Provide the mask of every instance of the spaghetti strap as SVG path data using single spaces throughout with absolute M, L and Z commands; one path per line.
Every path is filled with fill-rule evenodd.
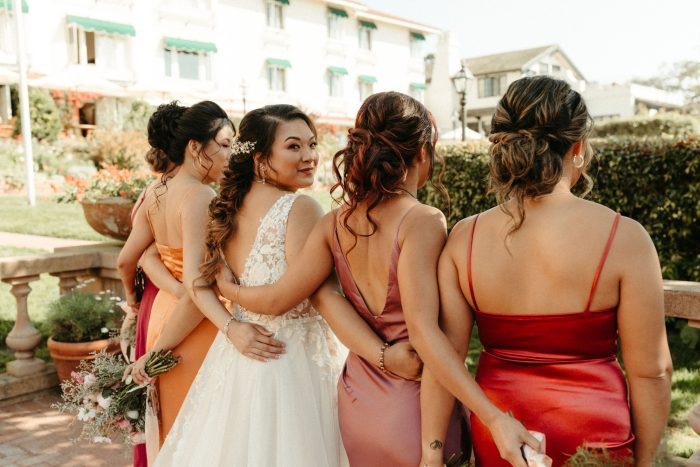
M 422 204 L 423 203 L 416 203 L 415 205 L 411 207 L 404 213 L 397 226 L 395 232 L 393 240 L 393 244 L 394 246 L 398 246 L 398 237 L 399 231 L 404 221 L 410 212 L 416 207 Z
M 473 241 L 475 229 L 479 214 L 477 214 L 471 226 L 468 247 L 467 270 L 468 277 L 468 281 L 470 293 L 474 307 L 477 312 L 480 312 L 475 296 L 472 278 L 472 253 Z
M 612 226 L 603 254 L 595 274 L 591 289 L 589 295 L 586 307 L 584 312 L 589 312 L 599 279 L 601 273 L 607 258 L 618 227 L 621 214 L 617 213 Z

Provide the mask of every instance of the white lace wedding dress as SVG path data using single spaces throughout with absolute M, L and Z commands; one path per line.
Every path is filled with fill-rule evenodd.
M 318 467 L 332 467 L 348 465 L 339 431 L 336 392 L 336 384 L 346 353 L 325 322 L 307 299 L 281 316 L 260 315 L 239 307 L 234 308 L 236 318 L 241 321 L 258 323 L 275 333 L 274 337 L 286 343 L 286 353 L 279 359 L 266 362 L 256 361 L 242 355 L 218 333 L 191 387 L 174 424 L 156 460 L 155 466 Z M 276 282 L 286 269 L 285 240 L 288 214 L 297 195 L 287 194 L 278 199 L 263 218 L 240 280 L 243 285 L 262 285 Z

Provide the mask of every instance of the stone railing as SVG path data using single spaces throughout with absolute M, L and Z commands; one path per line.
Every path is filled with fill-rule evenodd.
M 115 265 L 120 249 L 120 244 L 105 243 L 96 245 L 61 248 L 50 254 L 7 258 L 0 259 L 0 280 L 11 285 L 10 292 L 16 299 L 16 318 L 14 326 L 8 335 L 6 341 L 8 348 L 14 350 L 16 359 L 7 363 L 7 375 L 0 375 L 0 399 L 12 397 L 21 392 L 42 389 L 48 385 L 55 385 L 55 376 L 48 371 L 44 361 L 35 357 L 34 352 L 41 339 L 40 334 L 30 320 L 28 311 L 28 297 L 31 291 L 31 283 L 40 279 L 41 274 L 49 274 L 59 278 L 59 294 L 64 294 L 72 289 L 77 284 L 91 278 L 96 279 L 88 287 L 96 292 L 109 289 L 116 295 L 123 296 L 123 288 Z
M 120 243 L 108 243 L 86 246 L 58 248 L 54 254 L 0 259 L 0 280 L 11 285 L 11 292 L 16 300 L 16 322 L 6 341 L 8 347 L 15 351 L 16 360 L 7 363 L 7 374 L 16 379 L 28 378 L 47 371 L 43 361 L 34 357 L 34 352 L 41 339 L 40 335 L 29 319 L 27 298 L 31 290 L 30 283 L 39 279 L 41 274 L 47 273 L 59 278 L 60 293 L 64 294 L 80 282 L 90 278 L 97 280 L 89 286 L 93 291 L 110 290 L 115 294 L 123 297 L 123 288 L 116 267 L 117 257 L 120 250 Z M 664 281 L 665 314 L 668 316 L 686 319 L 691 326 L 700 328 L 700 283 L 679 281 Z M 691 412 L 689 419 L 690 426 L 700 435 L 700 403 Z M 0 376 L 0 399 L 14 396 L 13 391 L 2 390 L 3 382 Z M 687 465 L 700 465 L 700 451 L 693 456 L 695 462 Z M 52 384 L 56 384 L 54 375 Z

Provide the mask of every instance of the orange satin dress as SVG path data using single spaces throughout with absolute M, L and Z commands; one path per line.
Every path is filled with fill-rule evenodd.
M 170 371 L 158 377 L 156 381 L 159 399 L 160 443 L 161 447 L 174 422 L 190 387 L 216 335 L 217 329 L 206 317 L 180 344 L 173 349 L 173 353 L 181 358 L 180 363 Z M 154 346 L 166 323 L 170 319 L 179 299 L 166 291 L 160 289 L 153 303 L 148 327 L 146 348 L 149 352 Z M 183 250 L 179 248 L 173 248 L 155 243 L 162 261 L 173 276 L 181 282 L 183 275 Z
M 546 454 L 553 459 L 553 466 L 560 466 L 581 446 L 589 448 L 604 448 L 611 454 L 621 459 L 632 455 L 634 442 L 626 381 L 617 359 L 617 331 L 616 308 L 591 311 L 590 306 L 620 219 L 619 213 L 614 222 L 594 279 L 585 310 L 577 313 L 537 315 L 492 314 L 481 311 L 477 305 L 471 274 L 471 250 L 477 217 L 472 225 L 469 247 L 468 274 L 470 291 L 480 338 L 484 346 L 478 366 L 476 380 L 492 402 L 503 411 L 510 411 L 527 429 L 542 432 L 546 437 Z M 490 467 L 509 466 L 501 458 L 487 427 L 472 414 L 472 437 L 477 465 Z

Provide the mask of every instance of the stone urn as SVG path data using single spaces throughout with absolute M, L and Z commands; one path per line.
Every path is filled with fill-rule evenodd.
M 71 377 L 71 372 L 76 371 L 81 360 L 89 361 L 95 358 L 94 354 L 104 349 L 111 353 L 116 353 L 120 351 L 119 339 L 108 339 L 86 342 L 72 343 L 55 341 L 51 336 L 46 343 L 54 363 L 60 382 L 68 381 Z
M 81 203 L 85 217 L 88 223 L 94 230 L 103 235 L 119 240 L 126 240 L 131 230 L 131 213 L 134 206 L 134 202 L 130 200 L 118 197 L 110 197 L 91 201 L 83 200 Z

